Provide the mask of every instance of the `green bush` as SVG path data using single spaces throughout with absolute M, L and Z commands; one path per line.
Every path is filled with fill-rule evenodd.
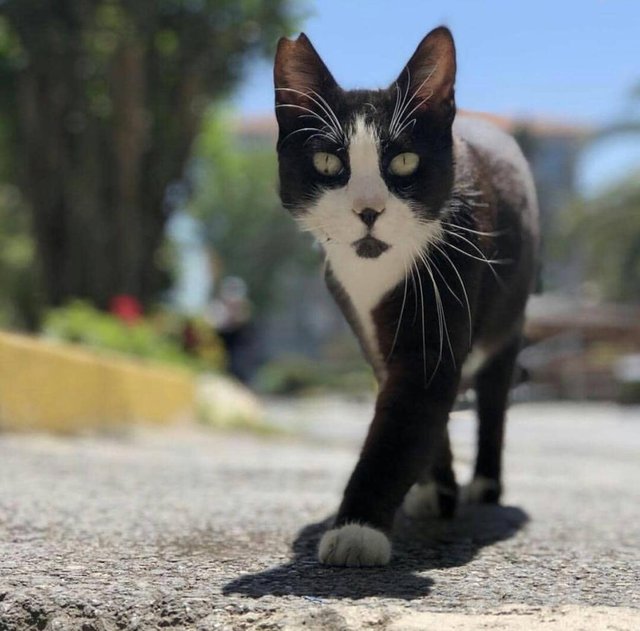
M 161 313 L 152 318 L 142 319 L 132 324 L 127 324 L 115 316 L 98 310 L 83 301 L 74 301 L 63 307 L 52 310 L 45 317 L 44 334 L 55 339 L 83 345 L 91 348 L 121 353 L 158 362 L 181 365 L 192 369 L 209 370 L 218 370 L 224 365 L 224 353 L 219 340 L 213 331 L 207 326 L 207 339 L 192 353 L 185 352 L 181 345 L 182 318 L 168 313 Z M 196 322 L 196 329 L 204 331 L 204 326 Z

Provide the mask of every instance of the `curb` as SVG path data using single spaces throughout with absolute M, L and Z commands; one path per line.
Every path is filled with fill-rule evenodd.
M 69 345 L 25 336 L 0 332 L 0 430 L 39 430 L 68 433 L 89 429 L 104 429 L 120 427 L 135 422 L 166 424 L 194 414 L 196 397 L 195 379 L 187 371 L 150 365 L 140 361 L 105 356 Z

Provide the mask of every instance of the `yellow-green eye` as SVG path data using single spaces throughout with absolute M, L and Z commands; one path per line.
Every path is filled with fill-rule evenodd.
M 393 158 L 389 165 L 389 170 L 393 175 L 400 176 L 409 176 L 415 172 L 419 163 L 419 157 L 416 153 L 407 152 L 399 154 Z
M 320 173 L 327 176 L 334 176 L 340 174 L 343 169 L 342 161 L 336 155 L 324 152 L 318 152 L 313 155 L 313 164 L 316 170 Z

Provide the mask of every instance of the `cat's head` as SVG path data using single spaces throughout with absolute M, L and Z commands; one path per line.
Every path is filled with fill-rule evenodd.
M 340 88 L 304 33 L 296 40 L 280 39 L 274 69 L 281 199 L 285 207 L 329 249 L 336 248 L 353 252 L 353 256 L 372 259 L 378 258 L 391 248 L 420 249 L 438 229 L 438 215 L 451 190 L 453 179 L 452 123 L 455 115 L 454 86 L 456 67 L 454 43 L 449 29 L 440 26 L 426 36 L 396 80 L 387 89 L 346 91 Z

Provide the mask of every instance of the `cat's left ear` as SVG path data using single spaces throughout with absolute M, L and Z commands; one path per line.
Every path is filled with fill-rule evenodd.
M 274 75 L 276 110 L 278 121 L 281 127 L 299 124 L 300 116 L 315 110 L 319 99 L 331 99 L 330 95 L 339 88 L 335 80 L 306 35 L 302 32 L 296 40 L 281 38 L 278 44 L 274 67 Z
M 407 94 L 407 99 L 412 99 L 409 110 L 414 110 L 414 114 L 430 111 L 452 120 L 455 113 L 454 86 L 456 74 L 456 54 L 453 36 L 447 27 L 440 26 L 429 33 L 421 42 L 394 84 L 390 85 L 390 90 L 400 90 L 400 95 Z

